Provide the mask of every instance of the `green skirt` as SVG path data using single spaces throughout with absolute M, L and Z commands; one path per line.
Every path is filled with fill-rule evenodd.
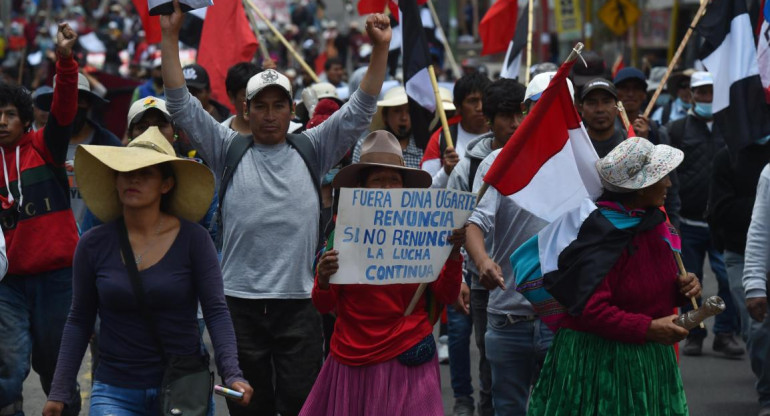
M 593 334 L 566 329 L 560 329 L 555 336 L 546 358 L 543 369 L 530 399 L 528 416 L 579 416 L 645 416 L 688 415 L 688 408 L 673 347 L 656 343 L 632 344 L 609 340 Z

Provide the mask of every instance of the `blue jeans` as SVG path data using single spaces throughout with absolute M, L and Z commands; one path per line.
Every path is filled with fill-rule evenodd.
M 744 289 L 742 282 L 744 263 L 744 255 L 725 250 L 725 259 L 731 290 L 741 318 L 741 334 L 746 342 L 752 369 L 757 379 L 755 386 L 759 397 L 761 407 L 770 407 L 770 318 L 766 318 L 764 322 L 758 322 L 752 319 L 748 314 Z
M 508 315 L 487 313 L 488 324 L 485 338 L 487 358 L 490 364 L 492 377 L 492 398 L 496 416 L 522 416 L 526 415 L 528 401 L 531 389 L 535 382 L 553 338 L 553 332 L 538 319 L 517 321 Z
M 707 254 L 718 285 L 718 296 L 722 298 L 726 305 L 726 311 L 715 316 L 713 331 L 717 333 L 737 333 L 740 329 L 739 316 L 731 293 L 724 260 L 721 253 L 714 247 L 708 228 L 689 225 L 682 222 L 680 227 L 682 246 L 682 260 L 687 271 L 695 274 L 703 286 L 703 267 L 705 258 Z M 697 327 L 689 332 L 691 336 L 705 336 L 707 330 Z M 689 304 L 681 308 L 683 313 L 691 310 L 693 306 Z
M 49 393 L 58 355 L 64 326 L 71 306 L 72 288 L 72 270 L 67 268 L 39 274 L 22 276 L 7 275 L 0 283 L 0 407 L 7 415 L 20 416 L 24 414 L 20 407 L 23 401 L 22 390 L 23 384 L 30 371 L 30 365 L 40 376 L 40 381 L 45 394 Z M 80 410 L 80 398 L 78 385 L 74 384 L 71 393 L 70 406 L 66 407 L 63 415 L 77 415 Z
M 159 388 L 141 389 L 133 389 L 114 386 L 96 381 L 94 381 L 91 394 L 89 416 L 160 416 L 158 398 Z
M 472 330 L 472 320 L 471 316 L 457 311 L 451 305 L 447 306 L 448 330 L 448 345 L 450 365 L 450 374 L 451 384 L 455 398 L 467 396 L 471 396 L 473 392 L 470 364 L 470 341 Z

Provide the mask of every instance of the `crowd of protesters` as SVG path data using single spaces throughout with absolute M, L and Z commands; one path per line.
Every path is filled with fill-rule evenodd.
M 466 224 L 450 233 L 451 254 L 413 314 L 404 314 L 417 285 L 338 285 L 329 282 L 343 255 L 332 246 L 338 188 L 443 188 L 477 193 L 494 160 L 541 98 L 558 68 L 548 61 L 531 66 L 529 83 L 489 75 L 483 64 L 466 65 L 458 80 L 442 71 L 439 96 L 447 113 L 450 146 L 437 115 L 426 132 L 418 131 L 391 44 L 393 19 L 378 13 L 342 29 L 324 17 L 322 1 L 292 3 L 283 32 L 321 76 L 315 84 L 277 40 L 266 36 L 270 56 L 232 64 L 225 80 L 228 103 L 213 99 L 209 71 L 180 57 L 190 19 L 178 9 L 160 18 L 162 42 L 148 46 L 138 16 L 128 1 L 53 2 L 43 9 L 26 0 L 12 2 L 13 18 L 0 37 L 0 148 L 2 152 L 0 268 L 0 307 L 0 416 L 24 415 L 23 382 L 33 368 L 48 398 L 44 416 L 78 415 L 81 411 L 80 389 L 91 389 L 89 415 L 156 415 L 167 354 L 209 360 L 203 337 L 208 330 L 221 384 L 243 395 L 226 402 L 231 415 L 444 415 L 438 365 L 449 364 L 454 415 L 689 415 L 674 347 L 687 356 L 702 356 L 706 328 L 687 330 L 675 324 L 675 307 L 686 313 L 704 285 L 715 285 L 727 309 L 714 319 L 712 350 L 729 358 L 749 355 L 762 416 L 770 416 L 770 319 L 767 314 L 770 226 L 770 137 L 752 138 L 750 146 L 731 153 L 713 115 L 714 76 L 705 67 L 676 69 L 648 118 L 643 112 L 660 82 L 654 69 L 626 67 L 612 74 L 600 54 L 588 50 L 569 76 L 568 87 L 599 161 L 595 165 L 603 190 L 594 219 L 608 234 L 624 229 L 621 239 L 577 237 L 583 247 L 565 267 L 577 280 L 595 252 L 605 253 L 586 299 L 555 328 L 547 325 L 515 285 L 520 276 L 539 273 L 537 235 L 548 223 L 490 187 Z M 78 386 L 76 375 L 89 344 L 95 363 L 92 386 Z M 680 274 L 669 241 L 679 234 L 685 274 Z M 435 63 L 444 60 L 435 36 L 428 36 Z M 97 70 L 89 48 L 95 42 L 104 47 Z M 481 353 L 478 371 L 471 368 L 471 341 Z M 717 281 L 703 281 L 706 258 Z M 628 114 L 629 126 L 620 118 L 619 101 Z M 441 320 L 438 343 L 432 332 Z

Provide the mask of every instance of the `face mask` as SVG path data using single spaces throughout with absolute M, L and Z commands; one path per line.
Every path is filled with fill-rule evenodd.
M 682 98 L 677 97 L 676 102 L 679 106 L 685 110 L 689 110 L 692 106 L 693 105 L 689 102 L 686 102 L 681 99 Z
M 86 109 L 78 109 L 78 110 L 73 121 L 73 132 L 79 132 L 83 128 L 86 122 L 88 110 Z
M 694 112 L 699 116 L 703 118 L 713 118 L 712 109 L 712 103 L 706 103 L 696 102 L 694 108 Z

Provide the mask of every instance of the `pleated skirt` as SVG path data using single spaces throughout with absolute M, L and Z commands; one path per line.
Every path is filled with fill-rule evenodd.
M 440 374 L 437 357 L 420 366 L 405 366 L 396 359 L 372 365 L 356 367 L 342 364 L 329 354 L 299 415 L 304 416 L 444 416 L 440 384 Z
M 548 353 L 541 373 L 530 400 L 528 416 L 677 416 L 689 414 L 680 374 L 673 347 L 656 343 L 632 344 L 609 340 L 593 334 L 565 329 L 559 329 Z

